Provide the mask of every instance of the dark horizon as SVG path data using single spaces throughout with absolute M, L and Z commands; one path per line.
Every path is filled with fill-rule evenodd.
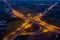
M 32 2 L 39 1 L 47 1 L 51 2 L 56 1 L 60 1 L 60 0 L 6 0 L 9 1 L 34 1 Z M 0 0 L 0 1 L 4 1 L 2 0 Z

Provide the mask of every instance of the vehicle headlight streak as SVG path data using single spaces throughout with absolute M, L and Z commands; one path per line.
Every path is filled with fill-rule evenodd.
M 22 26 L 16 29 L 16 30 L 5 37 L 4 36 L 3 40 L 12 40 L 18 35 L 34 35 L 43 33 L 51 31 L 54 32 L 60 33 L 60 28 L 56 27 L 57 26 L 51 25 L 49 24 L 44 21 L 41 20 L 42 17 L 51 9 L 55 6 L 56 6 L 57 3 L 54 4 L 49 7 L 48 10 L 46 10 L 42 13 L 37 14 L 36 16 L 32 17 L 34 15 L 30 14 L 26 15 L 26 16 L 21 13 L 20 13 L 12 8 L 7 2 L 6 0 L 3 1 L 8 4 L 8 5 L 11 10 L 11 11 L 13 14 L 14 15 L 25 20 L 25 21 L 22 25 Z M 29 28 L 33 25 L 29 22 L 33 22 L 40 26 L 41 25 L 45 27 L 42 31 L 41 29 L 43 28 L 41 26 L 40 29 L 36 32 L 26 32 L 25 29 Z

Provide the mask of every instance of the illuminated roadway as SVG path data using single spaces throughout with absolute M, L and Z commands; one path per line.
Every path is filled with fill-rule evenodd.
M 42 17 L 44 16 L 49 10 L 52 9 L 53 7 L 56 6 L 57 3 L 56 3 L 49 7 L 48 10 L 46 10 L 43 13 L 40 13 L 33 17 L 31 17 L 33 15 L 29 14 L 25 16 L 22 13 L 20 13 L 13 9 L 12 7 L 6 2 L 6 0 L 4 0 L 4 2 L 7 3 L 11 10 L 12 11 L 13 15 L 17 16 L 16 16 L 25 20 L 25 23 L 23 23 L 23 25 L 21 27 L 17 28 L 18 29 L 11 33 L 2 40 L 13 40 L 15 37 L 21 34 L 21 35 L 33 35 L 33 34 L 36 35 L 36 34 L 41 34 L 41 33 L 49 32 L 49 31 L 53 31 L 54 32 L 60 33 L 60 28 L 57 27 L 53 25 L 51 25 L 45 22 L 46 22 L 41 20 Z M 41 25 L 44 26 L 47 29 L 41 30 L 41 26 L 40 29 L 37 32 L 30 32 L 30 33 L 29 32 L 21 33 L 21 32 L 24 32 L 25 29 L 30 28 L 32 24 L 30 24 L 29 22 L 33 22 L 36 23 L 37 25 L 39 25 L 39 26 Z M 35 34 L 35 33 L 37 33 Z M 39 33 L 38 33 L 39 32 Z

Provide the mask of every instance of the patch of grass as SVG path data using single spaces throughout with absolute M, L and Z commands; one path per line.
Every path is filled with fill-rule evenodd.
M 60 27 L 60 19 L 56 18 L 48 18 L 50 19 L 46 19 L 48 23 L 54 25 L 58 27 Z
M 21 20 L 17 20 L 12 22 L 7 23 L 7 25 L 5 35 L 7 35 L 11 32 L 12 32 L 22 25 L 22 23 L 25 21 Z

